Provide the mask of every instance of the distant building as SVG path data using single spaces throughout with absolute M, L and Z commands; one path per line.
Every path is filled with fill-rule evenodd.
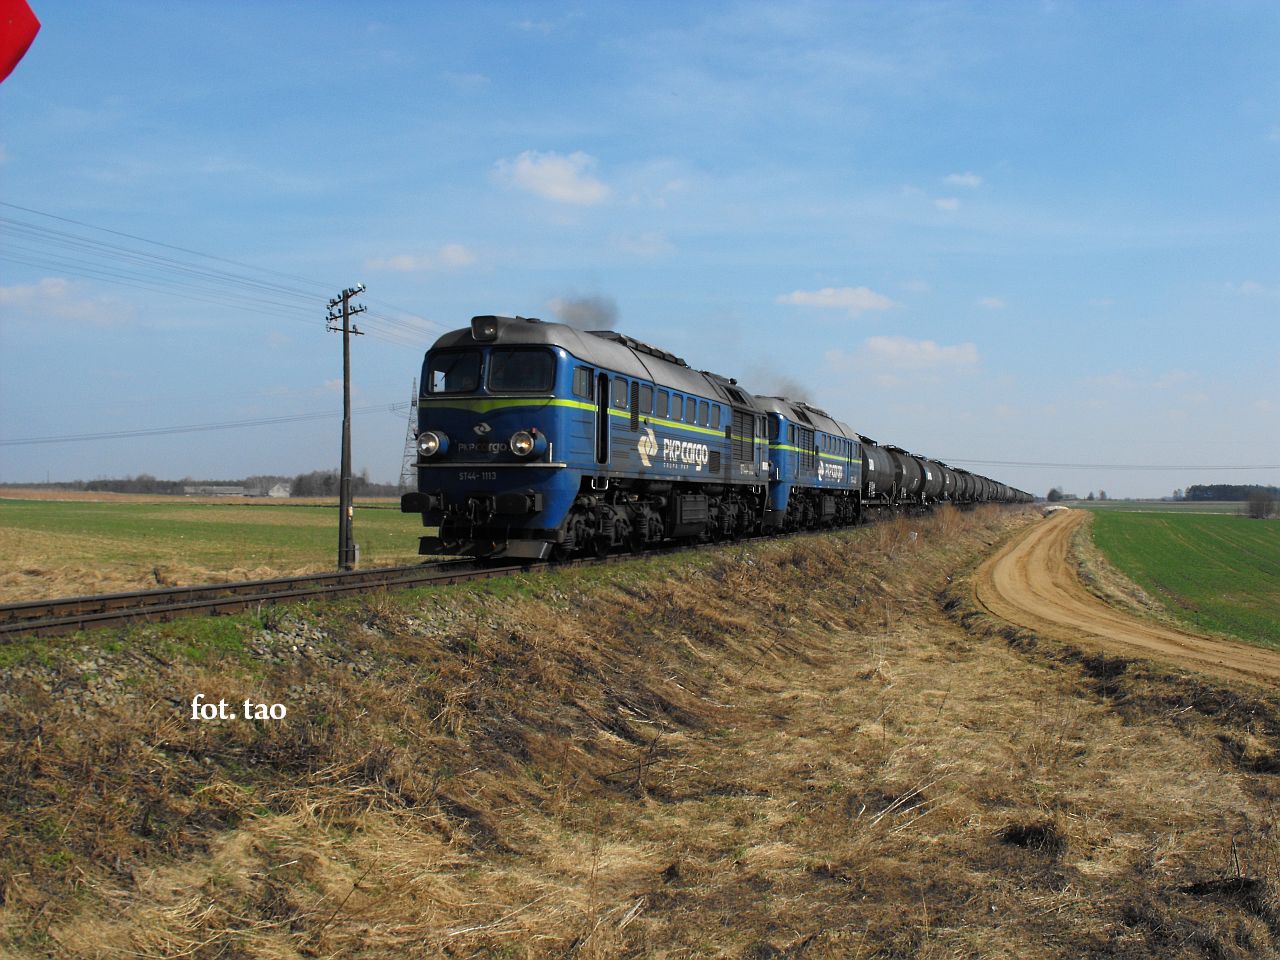
M 223 485 L 184 485 L 183 491 L 186 496 L 250 496 L 249 489 L 243 486 Z
M 279 498 L 288 498 L 291 494 L 291 484 L 287 482 L 282 482 L 271 487 L 267 494 L 268 497 Z

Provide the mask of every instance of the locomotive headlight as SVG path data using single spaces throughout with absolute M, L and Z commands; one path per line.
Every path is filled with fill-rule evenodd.
M 448 439 L 445 434 L 434 431 L 424 431 L 417 436 L 417 449 L 420 456 L 428 458 L 444 452 L 448 447 Z
M 529 457 L 542 452 L 546 449 L 547 443 L 545 437 L 535 430 L 527 431 L 521 430 L 513 434 L 509 442 L 509 446 L 513 454 L 519 457 Z
M 498 317 L 486 315 L 473 317 L 471 323 L 471 329 L 473 338 L 478 341 L 492 341 L 497 338 L 498 330 Z

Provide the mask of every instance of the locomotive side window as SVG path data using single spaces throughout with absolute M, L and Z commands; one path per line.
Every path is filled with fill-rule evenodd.
M 611 393 L 613 406 L 623 410 L 629 406 L 629 390 L 627 381 L 621 378 L 615 377 L 612 382 Z
M 710 426 L 713 428 L 719 428 L 721 421 L 721 407 L 718 405 L 713 405 L 711 411 L 711 419 Z
M 545 350 L 494 348 L 490 353 L 488 376 L 488 387 L 491 392 L 544 392 L 551 390 L 554 374 L 554 361 L 550 352 Z
M 669 418 L 670 393 L 666 390 L 658 390 L 657 395 L 657 406 L 655 412 L 656 416 L 663 419 Z
M 687 397 L 685 407 L 685 422 L 691 424 L 697 424 L 697 403 L 696 399 L 692 397 Z
M 643 383 L 640 387 L 639 398 L 639 414 L 647 416 L 651 413 L 653 405 L 654 387 Z
M 579 366 L 574 369 L 573 393 L 577 396 L 587 400 L 593 399 L 593 378 L 591 369 Z
M 709 422 L 709 405 L 708 401 L 699 401 L 698 422 L 703 425 L 707 425 Z
M 466 350 L 462 351 L 445 351 L 433 354 L 428 359 L 425 380 L 426 392 L 430 394 L 473 392 L 479 387 L 480 379 L 481 356 L 478 350 Z

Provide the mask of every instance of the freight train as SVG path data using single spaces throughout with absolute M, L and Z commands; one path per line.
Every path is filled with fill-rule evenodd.
M 985 477 L 868 438 L 815 406 L 795 399 L 754 395 L 735 379 L 693 369 L 678 356 L 613 331 L 585 331 L 535 318 L 476 316 L 468 327 L 445 334 L 427 351 L 422 370 L 416 439 L 417 490 L 402 496 L 401 511 L 422 515 L 420 554 L 544 560 L 623 549 L 639 550 L 670 541 L 716 541 L 760 534 L 851 525 L 887 513 L 924 510 L 935 504 L 1027 503 L 1032 495 Z

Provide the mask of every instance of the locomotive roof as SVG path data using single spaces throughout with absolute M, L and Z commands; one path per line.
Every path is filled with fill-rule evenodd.
M 848 425 L 835 419 L 822 410 L 802 401 L 794 401 L 786 398 L 757 396 L 755 401 L 766 411 L 780 414 L 792 421 L 811 425 L 824 432 L 854 440 L 857 436 Z
M 605 370 L 653 382 L 659 386 L 702 397 L 714 398 L 739 406 L 745 405 L 727 392 L 734 383 L 717 375 L 693 370 L 679 357 L 614 331 L 581 331 L 567 325 L 533 318 L 493 317 L 497 322 L 497 339 L 483 342 L 507 345 L 542 345 L 562 348 L 579 360 Z M 471 328 L 463 328 L 445 334 L 437 340 L 432 349 L 471 347 L 483 345 L 473 337 Z M 746 406 L 753 406 L 753 396 L 747 389 L 735 388 L 747 401 Z

